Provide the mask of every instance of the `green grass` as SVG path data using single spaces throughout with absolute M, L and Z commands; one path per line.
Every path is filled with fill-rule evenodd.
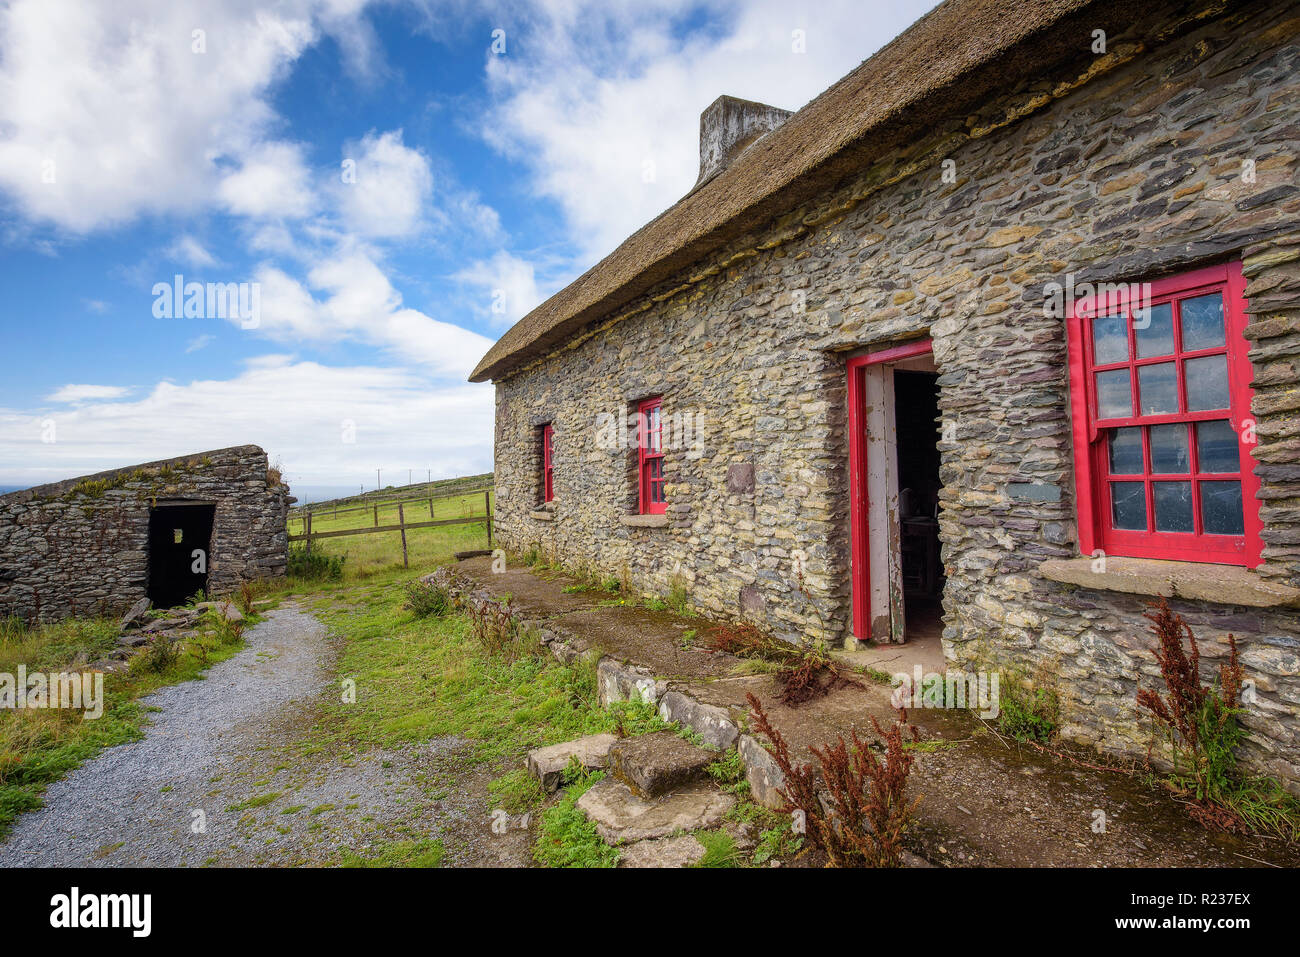
M 242 802 L 226 807 L 227 812 L 238 812 L 267 806 L 276 800 L 283 793 L 277 791 L 250 798 Z
M 200 676 L 207 667 L 232 656 L 242 647 L 242 639 L 229 635 L 186 642 L 174 660 L 146 662 L 143 656 L 123 674 L 104 674 L 104 712 L 100 718 L 86 721 L 81 712 L 68 709 L 0 710 L 0 838 L 6 836 L 19 814 L 39 808 L 45 787 L 107 748 L 138 739 L 149 712 L 137 700 L 161 687 Z M 15 674 L 20 663 L 30 672 L 78 671 L 115 650 L 118 631 L 115 619 L 70 619 L 29 629 L 12 620 L 0 621 L 0 673 Z M 203 622 L 211 627 L 213 620 L 209 614 Z
M 343 852 L 341 866 L 347 868 L 434 868 L 439 867 L 445 855 L 445 849 L 441 841 L 436 839 L 425 839 L 390 842 L 366 849 L 363 855 L 350 850 Z
M 700 868 L 734 868 L 742 865 L 742 856 L 736 845 L 733 837 L 724 830 L 696 832 L 694 836 L 705 847 L 705 853 L 694 866 Z
M 616 866 L 619 856 L 617 850 L 607 844 L 600 838 L 596 827 L 576 805 L 577 801 L 590 787 L 604 776 L 600 771 L 582 777 L 567 787 L 561 800 L 543 813 L 539 830 L 539 837 L 534 849 L 534 859 L 543 866 L 577 868 L 608 868 Z

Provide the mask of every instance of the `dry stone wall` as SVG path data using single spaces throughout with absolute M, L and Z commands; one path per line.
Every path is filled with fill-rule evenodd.
M 196 454 L 83 477 L 0 496 L 0 617 L 14 615 L 27 620 L 49 621 L 73 615 L 118 614 L 146 595 L 149 570 L 149 515 L 153 504 L 211 503 L 215 505 L 212 535 L 207 560 L 209 591 L 217 595 L 235 589 L 241 581 L 284 576 L 287 563 L 287 516 L 290 500 L 288 486 L 269 480 L 267 455 L 260 447 L 249 445 Z
M 1040 563 L 1077 556 L 1065 324 L 1043 307 L 1048 282 L 1141 281 L 1215 263 L 1242 261 L 1248 287 L 1265 549 L 1260 579 L 1300 586 L 1300 189 L 1296 186 L 1300 137 L 1300 15 L 1293 4 L 1240 4 L 1221 17 L 1178 30 L 1159 48 L 1113 36 L 1109 54 L 1009 94 L 976 115 L 935 119 L 932 138 L 901 149 L 819 199 L 732 245 L 552 354 L 496 383 L 496 532 L 509 549 L 533 548 L 661 595 L 680 584 L 697 608 L 712 615 L 753 618 L 782 636 L 848 637 L 851 617 L 845 355 L 923 334 L 933 337 L 943 419 L 941 529 L 946 574 L 944 648 L 958 666 L 1000 664 L 1060 685 L 1065 735 L 1116 751 L 1145 750 L 1147 734 L 1133 706 L 1136 688 L 1156 679 L 1141 597 L 1047 580 Z M 1261 693 L 1249 716 L 1251 764 L 1292 782 L 1300 781 L 1300 642 L 1296 610 L 1178 600 L 1212 665 L 1233 632 Z M 662 395 L 664 416 L 693 416 L 698 441 L 666 455 L 668 512 L 664 528 L 635 524 L 634 451 L 608 447 L 601 416 L 620 416 L 650 395 Z M 539 512 L 539 429 L 554 425 L 554 503 Z

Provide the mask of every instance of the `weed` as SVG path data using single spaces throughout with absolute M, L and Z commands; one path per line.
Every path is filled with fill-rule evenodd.
M 1046 743 L 1055 735 L 1059 720 L 1059 700 L 1055 688 L 1045 681 L 1036 687 L 1030 686 L 1026 680 L 1015 674 L 1008 674 L 999 691 L 997 724 L 1000 732 L 1021 741 L 1034 741 Z
M 713 650 L 772 665 L 782 703 L 792 706 L 823 696 L 844 680 L 834 660 L 822 642 L 814 641 L 795 644 L 767 635 L 750 623 L 719 625 L 710 632 L 709 639 Z
M 528 812 L 544 803 L 546 796 L 538 780 L 522 768 L 511 771 L 488 783 L 488 791 L 493 796 L 492 807 L 502 809 L 515 816 Z
M 706 771 L 723 790 L 732 793 L 748 790 L 748 785 L 745 775 L 745 765 L 737 750 L 731 749 L 707 767 Z
M 156 674 L 162 674 L 172 669 L 180 659 L 179 645 L 165 636 L 159 635 L 154 638 L 146 647 L 144 651 L 133 658 L 131 662 L 131 667 L 145 669 Z
M 295 544 L 289 547 L 287 573 L 289 578 L 301 581 L 338 581 L 342 580 L 346 556 L 335 556 L 327 554 L 319 548 L 309 551 L 305 545 Z
M 1162 598 L 1146 615 L 1156 639 L 1155 655 L 1167 690 L 1163 695 L 1152 689 L 1141 688 L 1136 696 L 1139 707 L 1147 711 L 1169 740 L 1173 757 L 1173 773 L 1168 783 L 1172 789 L 1191 798 L 1190 814 L 1204 825 L 1230 831 L 1269 831 L 1291 840 L 1300 839 L 1300 802 L 1271 778 L 1244 778 L 1238 769 L 1236 751 L 1246 734 L 1238 719 L 1243 678 L 1235 636 L 1228 636 L 1229 656 L 1212 685 L 1206 686 L 1201 680 L 1199 648 L 1191 628 Z
M 406 583 L 404 587 L 405 600 L 402 607 L 410 611 L 416 618 L 441 617 L 447 614 L 452 608 L 452 598 L 445 588 L 432 582 L 417 580 Z
M 853 731 L 851 751 L 841 736 L 834 744 L 809 748 L 820 764 L 826 799 L 824 805 L 816 789 L 816 774 L 810 764 L 795 765 L 781 733 L 771 725 L 758 699 L 751 693 L 747 695 L 754 727 L 768 742 L 766 748 L 785 776 L 787 790 L 780 791 L 786 812 L 800 811 L 809 836 L 827 855 L 829 866 L 860 866 L 899 867 L 902 836 L 909 825 L 918 800 L 908 803 L 904 796 L 907 779 L 915 759 L 904 750 L 900 726 L 894 723 L 886 733 L 872 715 L 874 730 L 884 739 L 885 755 L 883 762 Z
M 733 837 L 724 830 L 697 832 L 694 836 L 705 849 L 705 854 L 693 865 L 698 868 L 733 868 L 741 866 L 741 856 Z
M 421 868 L 438 868 L 445 856 L 445 848 L 441 841 L 436 839 L 425 839 L 384 843 L 367 848 L 366 857 L 349 850 L 343 852 L 341 866 L 345 868 L 389 868 L 398 867 Z

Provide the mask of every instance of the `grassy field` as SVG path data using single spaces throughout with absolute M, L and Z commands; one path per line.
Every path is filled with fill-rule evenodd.
M 402 566 L 401 538 L 398 532 L 381 533 L 324 539 L 312 542 L 312 550 L 319 549 L 327 555 L 345 557 L 344 574 L 349 579 L 362 578 Z M 459 525 L 407 530 L 408 554 L 411 568 L 426 568 L 450 560 L 456 551 L 488 548 L 486 520 Z M 484 493 L 479 493 L 435 499 L 432 520 L 427 500 L 403 503 L 404 516 L 408 524 L 434 520 L 466 518 L 485 515 Z M 331 509 L 318 508 L 313 512 L 312 532 L 374 527 L 375 521 L 373 507 L 367 507 L 365 511 L 342 511 L 336 519 Z M 398 525 L 398 503 L 389 502 L 378 506 L 378 525 Z M 290 517 L 289 534 L 301 534 L 305 521 L 296 513 Z

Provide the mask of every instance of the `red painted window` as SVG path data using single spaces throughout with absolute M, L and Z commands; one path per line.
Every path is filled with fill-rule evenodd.
M 666 514 L 666 498 L 664 492 L 662 398 L 657 397 L 639 402 L 638 413 L 639 510 L 643 514 Z
M 1069 323 L 1070 370 L 1080 545 L 1086 553 L 1258 566 L 1262 548 L 1253 461 L 1254 423 L 1250 410 L 1252 373 L 1245 338 L 1246 307 L 1240 263 L 1204 269 L 1150 284 L 1149 299 L 1137 287 L 1078 301 Z
M 543 479 L 542 485 L 543 497 L 543 502 L 549 502 L 553 500 L 553 426 L 549 424 L 542 428 L 542 445 Z

